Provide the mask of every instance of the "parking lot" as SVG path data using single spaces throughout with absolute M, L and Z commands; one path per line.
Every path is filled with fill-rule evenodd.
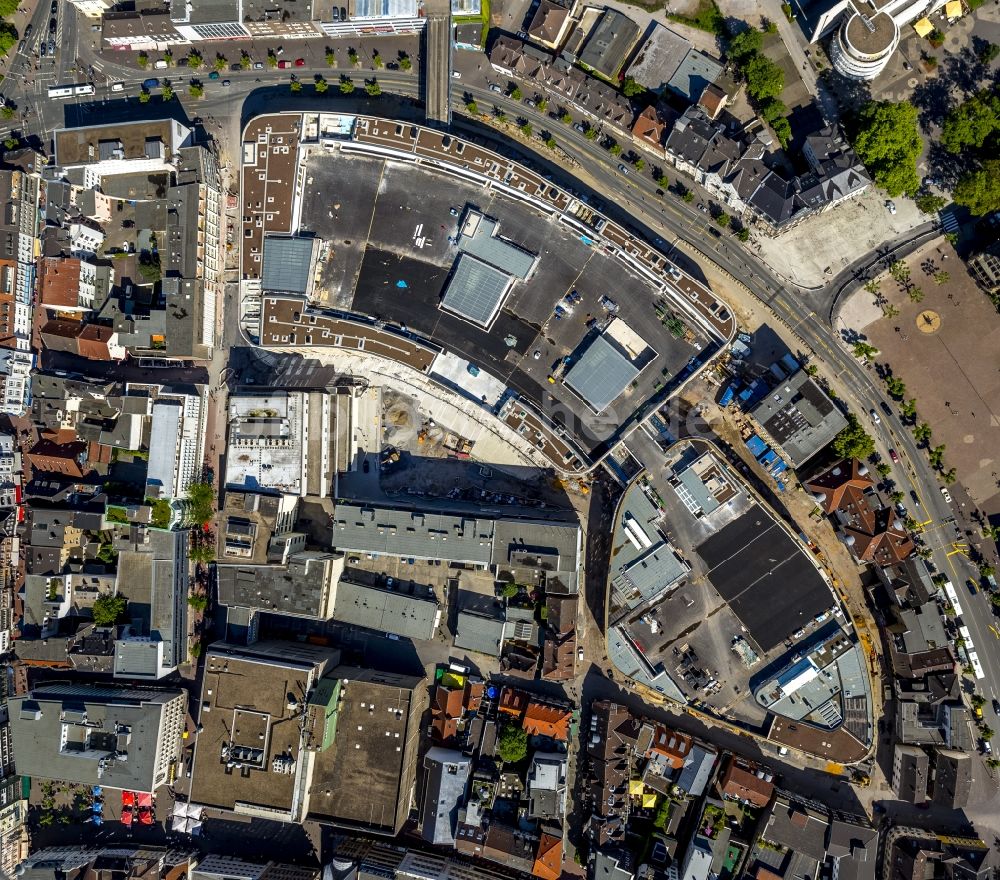
M 678 372 L 708 342 L 703 335 L 674 324 L 672 330 L 686 334 L 679 339 L 665 325 L 650 288 L 586 241 L 528 205 L 508 199 L 459 180 L 403 164 L 345 155 L 316 157 L 308 162 L 301 226 L 330 244 L 326 260 L 320 267 L 316 297 L 325 304 L 373 315 L 421 334 L 489 372 L 594 446 L 606 438 L 642 403 Z M 488 330 L 438 308 L 459 251 L 453 241 L 467 206 L 499 220 L 499 235 L 540 257 L 528 281 L 516 283 Z M 656 353 L 637 379 L 600 415 L 560 383 L 550 383 L 547 377 L 595 331 L 594 323 L 612 316 L 599 302 L 607 296 L 620 317 Z M 576 290 L 572 305 L 564 298 Z

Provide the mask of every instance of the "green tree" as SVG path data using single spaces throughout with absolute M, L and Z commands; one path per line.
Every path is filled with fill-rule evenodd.
M 334 48 L 327 47 L 325 51 L 325 61 L 328 67 L 334 67 L 336 64 L 336 56 Z
M 20 142 L 19 138 L 13 135 L 8 135 L 4 141 L 4 147 L 8 150 L 13 150 L 18 147 Z
M 758 110 L 761 117 L 770 124 L 782 117 L 786 114 L 787 108 L 783 101 L 778 98 L 769 98 L 760 102 Z
M 161 92 L 161 99 L 164 103 L 173 100 L 175 95 L 173 87 L 168 83 L 163 85 Z
M 903 285 L 910 279 L 911 275 L 910 269 L 904 261 L 897 260 L 889 265 L 889 272 L 892 278 Z
M 499 735 L 497 753 L 503 762 L 509 764 L 516 764 L 524 760 L 527 755 L 527 733 L 522 726 L 509 722 L 503 726 Z
M 670 181 L 666 175 L 662 175 L 657 178 L 656 182 L 658 187 L 664 190 L 668 189 L 670 185 Z
M 887 462 L 881 461 L 876 464 L 875 468 L 877 473 L 883 478 L 887 476 L 891 473 L 891 467 Z
M 863 287 L 864 290 L 873 295 L 880 293 L 880 284 L 878 280 L 873 278 L 866 281 Z
M 915 201 L 916 205 L 920 211 L 926 214 L 932 214 L 937 212 L 943 208 L 947 202 L 945 198 L 934 194 L 926 193 L 916 197 Z
M 986 91 L 982 91 L 950 110 L 942 125 L 940 140 L 942 146 L 951 153 L 958 153 L 971 148 L 980 149 L 1000 130 L 1000 94 L 992 94 Z
M 904 492 L 897 490 L 890 493 L 890 499 L 893 504 L 897 504 L 901 503 L 904 499 Z
M 189 653 L 190 653 L 190 656 L 196 660 L 201 656 L 203 648 L 201 642 L 196 642 L 191 645 Z
M 589 126 L 584 133 L 585 138 L 592 141 L 598 137 L 598 133 L 597 130 Z
M 902 400 L 905 396 L 907 390 L 904 381 L 895 376 L 889 376 L 886 380 L 886 385 L 889 395 L 896 400 Z
M 401 69 L 405 71 L 411 70 L 412 66 L 412 62 L 409 56 L 405 53 L 400 56 L 399 63 Z
M 779 117 L 770 124 L 783 149 L 787 149 L 791 139 L 792 133 L 790 123 L 787 117 Z
M 379 97 L 382 93 L 381 87 L 377 80 L 373 78 L 365 83 L 365 91 L 369 98 L 374 98 Z
M 352 66 L 357 66 L 359 62 L 359 57 L 357 52 L 352 46 L 348 50 L 348 57 L 349 61 Z
M 266 61 L 269 68 L 277 68 L 278 64 L 278 59 L 273 50 L 268 50 Z
M 642 94 L 647 90 L 631 76 L 626 76 L 622 84 L 622 93 L 627 97 L 634 97 Z
M 475 101 L 470 99 L 466 103 L 466 108 L 467 112 L 471 115 L 478 115 L 478 106 Z
M 290 81 L 290 90 L 292 94 L 301 92 L 302 86 L 301 82 L 297 79 L 295 79 Z
M 228 62 L 227 58 L 220 54 L 214 59 L 213 66 L 215 70 L 220 72 L 226 69 Z
M 726 228 L 730 225 L 731 219 L 730 215 L 725 212 L 720 212 L 715 218 L 716 224 L 721 228 Z
M 641 157 L 637 157 L 634 163 L 634 167 L 639 171 L 642 171 L 645 167 L 646 164 L 644 159 Z
M 150 102 L 151 97 L 150 93 L 144 89 L 142 89 L 139 94 L 138 97 L 139 102 L 143 104 Z
M 751 58 L 746 65 L 743 71 L 750 96 L 758 100 L 777 97 L 784 89 L 784 71 L 766 56 L 758 54 Z
M 543 98 L 538 100 L 536 104 L 537 109 L 541 112 L 544 112 L 548 106 L 548 101 Z
M 617 157 L 621 156 L 623 149 L 619 144 L 615 143 L 609 147 L 609 151 L 611 155 Z
M 199 83 L 191 83 L 188 88 L 188 93 L 193 98 L 201 98 L 204 93 L 204 86 Z
M 735 36 L 730 40 L 727 52 L 728 58 L 738 67 L 742 67 L 761 51 L 763 44 L 763 35 L 761 31 L 754 28 L 748 28 Z
M 692 203 L 694 200 L 694 193 L 686 188 L 681 197 L 684 202 L 688 204 Z
M 505 583 L 501 591 L 503 597 L 508 599 L 518 595 L 520 588 L 516 583 Z
M 883 316 L 890 319 L 899 315 L 899 308 L 891 303 L 886 303 L 882 306 Z
M 994 735 L 994 731 L 988 725 L 984 724 L 980 726 L 979 731 L 982 739 L 987 742 L 991 741 Z
M 520 131 L 524 137 L 529 138 L 532 136 L 533 130 L 532 124 L 529 122 L 525 122 L 520 125 Z
M 140 51 L 137 56 L 137 64 L 141 69 L 145 69 L 148 65 L 149 61 L 149 57 L 147 53 L 143 51 Z
M 936 284 L 940 286 L 946 284 L 950 279 L 950 274 L 944 270 L 940 270 L 934 273 L 933 278 Z
M 848 414 L 847 419 L 848 424 L 833 440 L 832 447 L 835 454 L 843 458 L 867 459 L 875 452 L 875 446 L 873 438 L 867 434 L 854 414 Z
M 745 227 L 740 228 L 736 234 L 739 241 L 744 242 L 748 241 L 750 237 L 750 230 L 744 226 Z
M 919 303 L 923 301 L 924 297 L 924 291 L 918 286 L 914 286 L 907 291 L 909 299 L 915 303 Z
M 928 443 L 930 440 L 932 435 L 932 431 L 929 425 L 925 422 L 913 426 L 913 435 L 915 440 L 919 443 Z
M 545 146 L 551 150 L 555 150 L 557 147 L 557 143 L 555 139 L 550 136 L 545 141 Z
M 203 594 L 189 594 L 187 601 L 189 606 L 193 609 L 200 612 L 204 612 L 208 605 L 208 598 Z
M 378 70 L 384 68 L 384 63 L 379 52 L 375 51 L 372 57 L 372 61 L 374 69 Z
M 572 123 L 572 118 L 570 114 L 565 112 L 560 115 L 560 121 L 564 124 L 568 125 Z
M 187 57 L 187 66 L 191 69 L 199 69 L 203 63 L 203 55 L 197 50 L 193 48 Z
M 952 468 L 947 471 L 943 471 L 940 476 L 942 481 L 947 485 L 952 485 L 957 479 L 957 473 L 955 468 Z
M 353 93 L 355 89 L 355 86 L 351 78 L 342 74 L 340 78 L 339 87 L 341 93 L 345 95 L 349 95 Z
M 127 600 L 124 595 L 112 594 L 102 594 L 94 601 L 92 610 L 95 624 L 101 627 L 114 626 L 124 615 L 127 607 Z
M 240 65 L 243 70 L 247 70 L 251 68 L 252 64 L 251 56 L 245 51 L 241 51 Z
M 982 578 L 987 578 L 995 575 L 996 571 L 995 567 L 987 562 L 983 562 L 978 566 L 979 573 Z
M 13 118 L 16 114 L 14 107 L 9 104 L 5 104 L 0 110 L 0 115 L 4 119 L 9 120 Z
M 880 352 L 877 348 L 868 343 L 861 341 L 855 343 L 852 350 L 855 357 L 859 359 L 867 358 L 870 359 L 875 357 Z
M 915 162 L 923 150 L 923 141 L 918 130 L 917 107 L 911 103 L 884 102 L 870 102 L 860 111 L 854 145 L 856 153 L 880 186 L 891 196 L 914 195 L 920 186 Z
M 522 99 L 523 95 L 519 87 L 515 86 L 513 90 L 510 93 L 510 98 L 515 101 L 519 101 Z
M 989 66 L 1000 54 L 1000 45 L 988 41 L 977 53 L 977 59 L 979 63 L 985 66 Z
M 169 48 L 163 52 L 163 59 L 168 66 L 169 67 L 173 65 L 173 53 Z
M 203 527 L 209 523 L 214 516 L 215 508 L 215 493 L 211 484 L 204 482 L 196 482 L 189 485 L 185 501 L 185 519 L 190 524 Z
M 1000 159 L 986 160 L 979 169 L 963 175 L 956 184 L 953 195 L 955 202 L 968 208 L 973 215 L 982 216 L 1000 209 Z
M 327 92 L 329 87 L 329 84 L 325 78 L 321 76 L 317 76 L 314 82 L 314 89 L 317 94 L 323 94 Z

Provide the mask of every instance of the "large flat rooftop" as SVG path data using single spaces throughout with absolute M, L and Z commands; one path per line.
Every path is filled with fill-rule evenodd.
M 708 578 L 746 627 L 750 635 L 760 648 L 767 653 L 836 604 L 830 588 L 804 551 L 772 517 L 756 503 L 752 508 L 708 538 L 696 550 L 707 566 Z

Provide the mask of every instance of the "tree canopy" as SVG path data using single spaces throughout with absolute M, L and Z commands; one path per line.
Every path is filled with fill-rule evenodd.
M 870 102 L 860 112 L 854 146 L 856 153 L 874 177 L 877 184 L 891 196 L 912 195 L 919 189 L 919 180 L 915 163 L 923 148 L 923 141 L 918 131 L 917 108 L 909 103 Z
M 955 202 L 968 208 L 973 215 L 981 216 L 1000 209 L 1000 160 L 994 159 L 984 162 L 980 168 L 961 177 L 956 185 L 953 195 Z
M 755 28 L 750 28 L 734 36 L 729 44 L 727 53 L 730 60 L 738 66 L 742 66 L 761 50 L 763 43 L 763 33 Z
M 874 440 L 865 431 L 858 420 L 852 413 L 847 416 L 848 425 L 837 435 L 832 444 L 835 454 L 845 458 L 865 459 L 872 455 L 875 450 Z
M 99 627 L 114 626 L 124 614 L 127 607 L 127 600 L 125 596 L 114 594 L 105 594 L 100 596 L 94 601 L 93 608 L 94 623 Z
M 754 98 L 760 100 L 777 97 L 784 90 L 784 72 L 779 66 L 765 56 L 757 54 L 746 65 L 743 72 L 746 78 L 748 93 Z
M 627 76 L 624 81 L 622 87 L 623 94 L 627 97 L 633 97 L 641 94 L 645 92 L 645 87 L 639 83 L 631 76 Z
M 523 727 L 509 722 L 501 730 L 498 742 L 498 754 L 505 763 L 516 764 L 523 760 L 527 755 L 527 734 Z
M 941 133 L 941 145 L 951 153 L 959 153 L 968 148 L 980 149 L 985 146 L 995 155 L 1000 146 L 1000 94 L 994 94 L 984 90 L 951 110 L 943 122 Z

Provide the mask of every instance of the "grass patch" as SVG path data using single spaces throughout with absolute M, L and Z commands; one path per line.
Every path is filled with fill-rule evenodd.
M 714 0 L 700 0 L 698 8 L 693 15 L 666 13 L 666 19 L 690 26 L 700 30 L 720 36 L 726 36 L 725 19 Z
M 107 506 L 105 513 L 105 517 L 108 521 L 122 524 L 126 524 L 129 522 L 126 510 L 124 507 L 116 506 Z
M 481 10 L 479 15 L 453 16 L 453 24 L 457 25 L 478 23 L 482 23 L 482 30 L 480 39 L 481 43 L 481 47 L 485 47 L 486 36 L 489 30 L 491 22 L 491 9 L 490 0 L 481 0 Z

